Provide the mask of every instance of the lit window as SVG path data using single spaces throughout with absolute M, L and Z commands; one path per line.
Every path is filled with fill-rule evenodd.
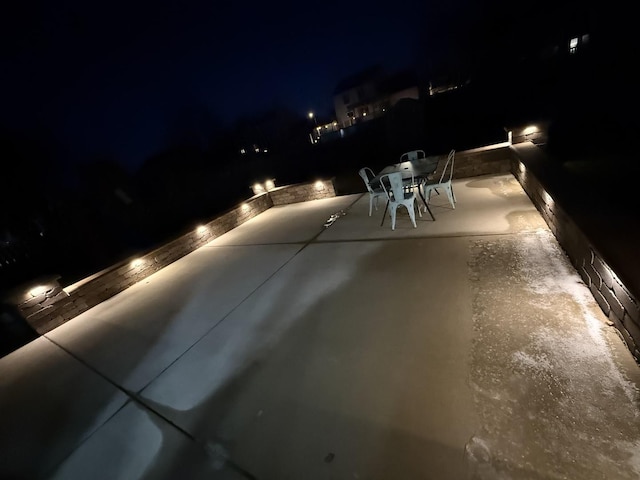
M 578 43 L 578 38 L 576 37 L 574 38 L 572 38 L 569 42 L 569 52 L 571 53 L 575 53 Z

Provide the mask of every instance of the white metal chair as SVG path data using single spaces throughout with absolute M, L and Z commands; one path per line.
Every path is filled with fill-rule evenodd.
M 371 186 L 370 181 L 375 175 L 371 169 L 367 167 L 359 169 L 359 174 L 363 180 L 369 193 L 369 216 L 371 216 L 374 203 L 377 211 L 377 200 L 380 196 L 386 198 L 386 194 L 382 187 L 378 186 L 374 188 Z
M 438 188 L 442 188 L 446 193 L 450 203 L 455 210 L 456 199 L 451 184 L 454 166 L 455 156 L 455 151 L 453 148 L 449 153 L 445 164 L 439 179 L 431 180 L 423 183 L 423 195 L 427 202 L 429 202 L 431 194 L 434 190 L 439 194 L 437 190 Z
M 417 228 L 415 217 L 415 211 L 417 204 L 416 196 L 414 191 L 406 191 L 403 184 L 402 175 L 400 172 L 395 172 L 384 175 L 380 177 L 380 182 L 388 200 L 388 207 L 390 211 L 392 222 L 392 230 L 395 230 L 397 207 L 403 205 L 407 210 L 414 228 Z
M 426 153 L 422 150 L 412 150 L 414 151 L 410 151 L 403 153 L 400 157 L 400 162 L 402 162 L 410 160 L 414 160 L 422 158 L 426 158 Z

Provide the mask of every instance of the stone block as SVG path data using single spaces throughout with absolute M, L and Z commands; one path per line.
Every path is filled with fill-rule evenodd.
M 604 297 L 595 285 L 592 283 L 589 287 L 593 296 L 600 307 L 604 313 L 604 314 L 608 316 L 611 310 L 609 305 Z
M 621 335 L 624 342 L 627 347 L 630 351 L 634 351 L 634 344 L 635 344 L 634 340 L 630 334 L 625 327 L 622 321 L 613 314 L 610 314 L 608 318 L 614 323 L 614 325 Z
M 591 263 L 586 263 L 585 261 L 585 265 L 584 267 L 586 272 L 589 276 L 591 279 L 591 284 L 595 286 L 595 288 L 599 290 L 602 284 L 602 283 L 601 279 L 599 275 L 593 267 Z
M 625 311 L 622 305 L 615 296 L 614 293 L 606 284 L 602 283 L 600 290 L 601 293 L 609 305 L 612 311 L 614 311 L 616 315 L 620 318 L 624 317 Z
M 631 319 L 629 315 L 625 313 L 624 317 L 622 319 L 622 323 L 633 339 L 636 347 L 640 346 L 640 325 Z
M 615 295 L 625 309 L 628 314 L 635 322 L 640 323 L 640 314 L 637 303 L 631 296 L 625 287 L 617 280 L 613 282 L 613 291 Z
M 600 258 L 599 256 L 594 256 L 593 262 L 593 266 L 600 276 L 604 284 L 609 288 L 613 288 L 613 277 L 609 268 Z

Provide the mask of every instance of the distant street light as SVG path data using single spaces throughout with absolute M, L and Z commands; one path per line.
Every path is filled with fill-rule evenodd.
M 317 125 L 317 119 L 316 119 L 314 114 L 313 112 L 309 112 L 308 115 L 309 119 L 313 119 L 314 120 L 316 127 Z

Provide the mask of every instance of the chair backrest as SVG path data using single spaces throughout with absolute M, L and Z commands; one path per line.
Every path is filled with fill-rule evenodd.
M 359 170 L 359 174 L 363 180 L 365 184 L 368 191 L 372 193 L 374 191 L 373 190 L 370 184 L 370 180 L 375 176 L 373 172 L 370 168 L 366 167 L 364 167 Z
M 439 183 L 449 182 L 452 178 L 454 165 L 455 154 L 455 150 L 453 148 L 449 153 L 440 178 Z
M 414 151 L 409 151 L 404 153 L 400 156 L 400 160 L 401 162 L 409 160 L 415 160 L 421 158 L 426 158 L 426 153 L 422 150 L 412 150 Z
M 398 201 L 404 199 L 404 190 L 402 178 L 402 174 L 399 172 L 394 172 L 392 173 L 386 174 L 380 177 L 380 181 L 381 185 L 387 196 L 390 201 Z

